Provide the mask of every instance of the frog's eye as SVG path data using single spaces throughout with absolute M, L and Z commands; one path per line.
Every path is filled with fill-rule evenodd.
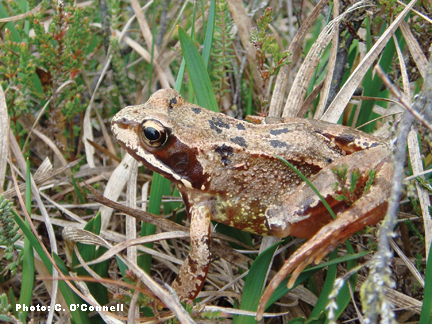
M 159 121 L 153 120 L 147 120 L 143 122 L 141 129 L 141 136 L 144 142 L 151 146 L 156 148 L 161 146 L 165 144 L 168 138 L 168 134 L 167 130 Z

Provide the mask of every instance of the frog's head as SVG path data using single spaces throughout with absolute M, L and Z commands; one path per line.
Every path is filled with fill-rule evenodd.
M 201 166 L 197 159 L 198 149 L 183 142 L 176 133 L 174 125 L 175 123 L 170 116 L 170 111 L 184 107 L 187 103 L 178 92 L 172 89 L 163 89 L 152 95 L 144 105 L 130 106 L 123 109 L 114 116 L 111 123 L 112 130 L 120 145 L 130 154 L 136 159 L 154 171 L 175 182 L 183 185 L 188 188 L 201 188 L 205 180 Z

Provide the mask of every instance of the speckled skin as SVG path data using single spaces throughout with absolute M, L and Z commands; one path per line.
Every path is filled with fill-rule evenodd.
M 199 232 L 195 247 L 192 241 L 191 254 L 201 248 L 199 241 L 209 242 L 209 219 L 256 234 L 284 236 L 290 235 L 309 238 L 332 220 L 310 188 L 287 166 L 276 157 L 280 156 L 292 164 L 314 183 L 335 211 L 341 214 L 350 207 L 333 199 L 334 194 L 331 184 L 337 181 L 331 169 L 337 165 L 347 164 L 350 172 L 355 167 L 366 175 L 371 168 L 379 169 L 389 161 L 389 149 L 375 137 L 347 127 L 311 120 L 291 118 L 279 123 L 257 125 L 234 119 L 222 114 L 215 113 L 187 102 L 175 90 L 165 89 L 157 92 L 143 105 L 126 107 L 112 119 L 112 130 L 121 145 L 132 155 L 148 167 L 175 182 L 192 217 L 191 236 Z M 183 299 L 192 299 L 197 294 L 180 285 L 181 277 L 174 285 Z M 206 264 L 200 264 L 197 271 L 207 270 L 211 256 L 208 247 L 201 261 L 208 260 Z M 149 145 L 144 129 L 149 130 L 151 136 L 163 135 L 161 140 Z M 201 276 L 193 290 L 200 289 L 206 277 Z M 374 213 L 373 220 L 366 223 L 375 223 L 381 218 Z M 359 189 L 368 178 L 363 176 L 359 182 Z M 197 206 L 204 217 L 197 216 Z M 377 202 L 379 206 L 385 205 L 385 200 Z

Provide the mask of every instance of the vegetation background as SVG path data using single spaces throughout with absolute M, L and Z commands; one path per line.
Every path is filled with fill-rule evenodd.
M 187 220 L 178 194 L 167 180 L 146 170 L 121 151 L 110 132 L 109 124 L 112 116 L 125 106 L 144 103 L 156 89 L 172 87 L 178 89 L 188 101 L 243 119 L 248 115 L 318 118 L 359 128 L 401 144 L 402 153 L 397 160 L 399 181 L 394 182 L 394 212 L 388 214 L 377 241 L 376 228 L 368 228 L 351 239 L 351 243 L 330 254 L 326 262 L 304 271 L 290 294 L 283 283 L 272 298 L 267 323 L 323 323 L 331 321 L 430 323 L 432 303 L 432 265 L 426 266 L 432 231 L 429 209 L 430 175 L 417 176 L 431 166 L 429 120 L 431 108 L 428 87 L 414 103 L 414 110 L 423 102 L 424 111 L 416 113 L 424 119 L 407 135 L 411 122 L 396 122 L 411 105 L 412 98 L 431 82 L 432 68 L 427 65 L 432 39 L 432 7 L 429 1 L 253 1 L 226 0 L 210 1 L 131 1 L 109 0 L 71 1 L 1 0 L 0 5 L 0 229 L 1 256 L 0 269 L 0 320 L 14 323 L 39 322 L 110 323 L 133 322 L 134 316 L 144 322 L 214 322 L 253 323 L 258 300 L 266 281 L 268 264 L 279 267 L 286 253 L 302 243 L 287 237 L 277 257 L 273 256 L 275 244 L 257 257 L 257 251 L 268 244 L 267 240 L 218 225 L 217 231 L 237 240 L 237 244 L 226 245 L 212 264 L 208 282 L 195 305 L 186 305 L 187 313 L 160 284 L 171 283 L 188 250 L 187 231 Z M 86 183 L 108 198 L 164 217 L 154 218 L 144 212 L 133 218 L 95 202 Z M 58 302 L 65 309 L 85 301 L 90 305 L 125 305 L 124 312 L 64 311 L 46 310 Z M 33 312 L 15 309 L 17 304 L 45 307 Z M 107 251 L 106 260 L 90 265 L 84 263 L 98 258 Z M 157 295 L 168 307 L 163 309 L 153 294 Z M 402 178 L 404 191 L 400 201 Z

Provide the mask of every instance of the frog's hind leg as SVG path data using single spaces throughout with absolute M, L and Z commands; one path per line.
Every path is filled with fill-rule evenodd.
M 287 287 L 292 287 L 299 275 L 307 265 L 313 262 L 317 263 L 340 243 L 343 242 L 356 232 L 362 229 L 366 226 L 375 224 L 380 220 L 385 213 L 387 208 L 387 202 L 390 192 L 390 183 L 392 176 L 393 169 L 390 154 L 381 151 L 382 157 L 379 161 L 373 168 L 377 171 L 372 188 L 360 198 L 351 206 L 343 212 L 334 220 L 323 227 L 308 241 L 303 245 L 286 261 L 284 265 L 271 281 L 261 299 L 258 309 L 258 320 L 263 312 L 267 302 L 276 288 L 289 273 L 293 272 Z M 361 158 L 369 168 L 373 164 L 372 160 L 363 159 L 378 150 L 373 149 L 360 152 L 362 156 Z M 317 176 L 331 176 L 326 170 Z
M 190 234 L 191 246 L 190 252 L 187 258 L 184 262 L 172 286 L 181 300 L 187 301 L 188 300 L 193 301 L 200 291 L 206 279 L 211 260 L 210 243 L 210 216 L 208 208 L 205 204 L 198 205 L 191 207 L 189 211 L 191 218 Z

